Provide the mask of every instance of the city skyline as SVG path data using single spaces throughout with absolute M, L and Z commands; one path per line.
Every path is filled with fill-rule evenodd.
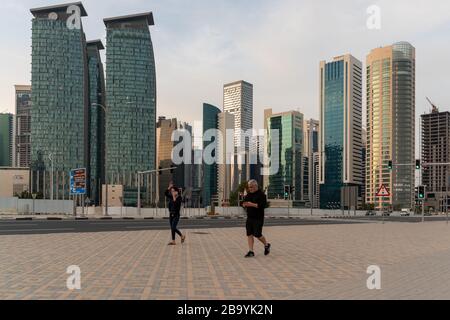
M 438 88 L 450 86 L 450 81 L 444 77 L 446 65 L 438 64 L 450 51 L 445 41 L 447 26 L 450 26 L 450 4 L 437 0 L 434 6 L 418 3 L 411 7 L 408 15 L 399 15 L 404 0 L 393 5 L 384 1 L 377 2 L 383 12 L 381 30 L 369 30 L 366 25 L 368 1 L 361 1 L 355 5 L 346 4 L 339 8 L 331 2 L 314 3 L 309 1 L 300 4 L 295 1 L 285 1 L 281 4 L 268 1 L 258 2 L 258 6 L 246 20 L 239 19 L 252 4 L 235 1 L 220 1 L 211 6 L 205 1 L 197 1 L 188 5 L 178 1 L 157 1 L 149 8 L 147 3 L 137 0 L 132 12 L 122 4 L 98 9 L 104 3 L 87 0 L 82 2 L 90 14 L 83 21 L 87 39 L 104 39 L 105 33 L 102 18 L 152 9 L 155 14 L 154 42 L 159 44 L 155 50 L 157 74 L 159 115 L 170 117 L 176 116 L 192 123 L 201 118 L 203 101 L 222 107 L 222 85 L 241 78 L 255 85 L 255 127 L 263 128 L 263 111 L 268 105 L 280 111 L 288 111 L 285 106 L 298 106 L 306 118 L 318 118 L 319 107 L 316 94 L 318 87 L 316 68 L 320 60 L 349 51 L 358 59 L 364 61 L 364 57 L 374 48 L 405 40 L 413 44 L 418 51 L 417 68 L 417 122 L 420 114 L 430 110 L 424 96 L 430 96 L 436 104 L 444 108 L 448 107 L 445 91 Z M 29 47 L 31 43 L 29 8 L 55 3 L 29 0 L 18 4 L 7 1 L 1 5 L 11 13 L 1 24 L 7 24 L 16 30 L 14 37 L 2 35 L 2 41 L 10 50 L 1 53 L 0 66 L 4 71 L 0 81 L 0 111 L 14 112 L 14 84 L 28 84 L 31 77 L 28 67 L 31 60 Z M 308 15 L 320 11 L 323 23 L 317 25 Z M 237 20 L 235 32 L 226 31 L 227 24 Z M 218 19 L 212 18 L 219 11 L 224 14 Z M 426 21 L 422 17 L 428 14 L 434 17 Z M 304 32 L 312 27 L 316 27 L 314 33 Z M 329 36 L 329 28 L 333 27 L 333 37 Z M 336 10 L 341 10 L 343 14 L 334 16 Z M 194 14 L 196 19 L 189 18 Z

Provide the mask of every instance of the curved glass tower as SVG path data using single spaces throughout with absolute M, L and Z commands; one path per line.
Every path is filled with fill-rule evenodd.
M 137 172 L 155 169 L 156 158 L 156 77 L 154 53 L 149 27 L 154 24 L 152 12 L 140 14 L 104 19 L 107 30 L 106 71 L 106 106 L 108 110 L 106 118 L 106 168 L 107 180 L 109 184 L 120 184 L 126 187 L 137 187 Z
M 51 162 L 49 156 L 53 155 L 53 160 L 55 199 L 60 199 L 68 196 L 68 173 L 71 169 L 86 167 L 89 171 L 89 152 L 88 135 L 89 105 L 88 72 L 86 50 L 86 42 L 81 20 L 79 26 L 70 24 L 74 16 L 72 9 L 76 6 L 79 10 L 81 17 L 88 16 L 82 4 L 75 3 L 32 9 L 30 10 L 34 17 L 32 21 L 32 89 L 31 132 L 31 148 L 32 168 L 41 172 L 42 176 L 31 178 L 40 181 L 37 187 L 45 196 L 49 196 Z
M 367 59 L 367 156 L 366 179 L 366 203 L 374 204 L 377 209 L 390 209 L 397 210 L 414 208 L 414 190 L 415 184 L 414 169 L 415 147 L 415 48 L 407 42 L 400 42 L 390 46 L 372 50 Z M 391 191 L 391 197 L 377 197 L 376 193 L 383 184 Z M 388 169 L 389 161 L 393 161 L 393 170 Z

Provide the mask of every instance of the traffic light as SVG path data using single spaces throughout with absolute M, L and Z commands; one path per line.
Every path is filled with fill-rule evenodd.
M 418 197 L 420 199 L 425 199 L 425 186 L 419 186 Z
M 285 199 L 288 199 L 290 194 L 290 187 L 289 185 L 285 185 L 284 188 L 284 195 Z
M 391 160 L 389 160 L 388 165 L 388 169 L 391 170 L 393 169 L 393 161 Z
M 420 170 L 421 168 L 421 160 L 416 160 L 416 170 Z

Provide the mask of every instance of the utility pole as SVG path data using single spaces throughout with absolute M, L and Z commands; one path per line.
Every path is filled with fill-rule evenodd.
M 54 186 L 53 187 L 54 173 L 53 155 L 53 153 L 50 153 L 49 156 L 48 156 L 51 163 L 51 181 L 50 186 L 51 190 L 50 195 L 51 193 L 50 197 L 52 201 L 54 200 L 54 196 L 53 192 Z

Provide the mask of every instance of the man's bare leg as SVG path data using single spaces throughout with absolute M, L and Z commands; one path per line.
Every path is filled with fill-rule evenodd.
M 254 252 L 254 238 L 253 236 L 249 236 L 248 239 L 248 241 L 249 251 Z
M 260 237 L 262 238 L 258 238 L 259 241 L 265 245 L 263 246 L 267 246 L 267 242 L 264 236 Z

